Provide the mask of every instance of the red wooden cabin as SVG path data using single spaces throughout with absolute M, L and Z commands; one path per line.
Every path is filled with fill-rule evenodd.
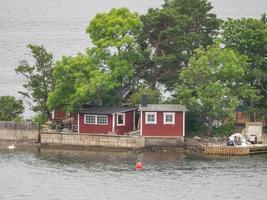
M 139 108 L 140 112 L 140 134 L 143 136 L 168 136 L 166 137 L 174 136 L 181 137 L 185 136 L 185 115 L 186 107 L 182 105 L 172 104 L 147 104 L 145 107 L 144 105 Z
M 82 134 L 109 134 L 107 133 L 114 134 L 123 135 L 131 131 L 135 130 L 135 112 L 136 108 L 120 107 L 90 107 L 84 108 L 78 113 L 78 132 Z

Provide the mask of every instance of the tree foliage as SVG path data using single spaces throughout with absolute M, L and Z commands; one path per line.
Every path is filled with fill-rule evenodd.
M 94 18 L 90 23 L 87 29 L 87 33 L 89 34 L 92 41 L 95 47 L 89 50 L 90 55 L 98 60 L 99 66 L 105 69 L 110 71 L 113 78 L 113 80 L 117 82 L 119 87 L 123 87 L 127 85 L 133 85 L 136 83 L 134 79 L 136 74 L 135 71 L 135 66 L 139 56 L 138 51 L 138 46 L 136 40 L 141 28 L 141 23 L 137 13 L 131 13 L 127 8 L 123 8 L 117 9 L 113 8 L 110 12 L 97 14 Z
M 179 78 L 180 83 L 176 86 L 176 95 L 177 101 L 186 105 L 191 110 L 200 113 L 208 128 L 208 133 L 210 134 L 215 120 L 219 121 L 223 123 L 232 115 L 242 99 L 244 97 L 256 98 L 256 94 L 254 89 L 242 81 L 246 71 L 247 66 L 248 66 L 246 57 L 240 55 L 232 50 L 221 48 L 216 46 L 214 47 L 209 47 L 207 51 L 201 49 L 197 49 L 196 54 L 190 61 L 188 68 L 184 67 L 181 71 Z
M 162 97 L 160 91 L 156 89 L 148 88 L 144 87 L 140 87 L 135 93 L 131 95 L 130 100 L 130 105 L 134 106 L 138 106 L 141 102 L 141 99 L 142 95 L 146 95 L 147 97 L 148 102 L 152 104 L 155 103 L 153 104 L 161 103 L 162 101 Z
M 166 0 L 162 8 L 150 9 L 146 15 L 141 16 L 141 20 L 144 26 L 139 38 L 139 42 L 141 46 L 147 54 L 146 49 L 150 49 L 150 54 L 146 61 L 148 67 L 144 69 L 148 72 L 143 74 L 151 76 L 150 83 L 152 87 L 155 87 L 157 82 L 163 83 L 168 88 L 172 89 L 176 82 L 180 69 L 187 66 L 189 59 L 193 54 L 195 49 L 201 46 L 205 47 L 213 43 L 213 37 L 217 35 L 219 27 L 220 21 L 215 14 L 210 13 L 212 8 L 211 4 L 205 0 Z
M 123 8 L 117 9 L 113 8 L 110 12 L 106 13 L 101 13 L 97 14 L 91 22 L 87 29 L 87 34 L 88 32 L 92 40 L 93 44 L 99 48 L 105 49 L 108 48 L 113 47 L 117 49 L 117 53 L 121 53 L 128 50 L 131 45 L 134 45 L 135 37 L 139 32 L 141 27 L 141 24 L 137 13 L 131 13 L 127 8 Z
M 89 103 L 93 105 L 115 105 L 120 103 L 120 92 L 126 87 L 133 87 L 135 74 L 134 66 L 138 56 L 137 50 L 136 36 L 139 32 L 141 27 L 141 23 L 137 14 L 131 12 L 126 8 L 112 9 L 110 12 L 97 14 L 90 23 L 86 31 L 89 35 L 94 46 L 88 49 L 86 55 L 79 55 L 75 57 L 65 57 L 56 63 L 53 74 L 55 80 L 55 90 L 49 94 L 48 104 L 50 109 L 63 109 L 69 112 L 78 111 L 84 103 Z
M 24 111 L 23 101 L 21 100 L 17 100 L 15 97 L 11 96 L 1 96 L 0 99 L 0 120 L 5 121 L 9 121 L 14 120 L 14 119 L 19 117 Z
M 61 61 L 56 62 L 54 67 L 53 76 L 55 79 L 55 89 L 49 95 L 48 101 L 48 105 L 50 109 L 63 109 L 68 112 L 78 111 L 84 103 L 90 103 L 98 105 L 102 105 L 102 102 L 107 105 L 115 97 L 109 96 L 110 92 L 116 85 L 111 81 L 111 77 L 109 73 L 106 73 L 100 70 L 94 65 L 91 57 L 87 55 L 82 55 L 80 54 L 75 57 L 63 57 Z
M 263 92 L 267 94 L 267 58 L 266 60 L 267 54 L 267 24 L 261 20 L 253 19 L 248 19 L 242 18 L 244 19 L 238 19 L 236 20 L 230 19 L 224 23 L 222 37 L 223 35 L 223 41 L 228 48 L 232 48 L 245 55 L 248 56 L 250 64 L 247 73 L 248 77 L 252 84 L 256 85 L 261 88 Z
M 267 44 L 267 26 L 264 15 L 261 20 L 248 18 L 248 19 L 243 18 L 241 19 L 230 19 L 224 23 L 223 28 L 222 36 L 222 40 L 225 44 L 227 48 L 231 48 L 237 51 L 242 54 L 246 55 L 248 58 L 249 65 L 246 71 L 246 80 L 250 85 L 254 86 L 261 91 L 261 94 L 264 98 L 257 102 L 249 102 L 250 107 L 257 107 L 261 114 L 267 106 Z M 266 114 L 266 108 L 265 111 Z
M 19 74 L 23 76 L 26 80 L 26 84 L 22 84 L 26 91 L 19 91 L 19 93 L 23 95 L 26 99 L 30 100 L 31 109 L 35 112 L 40 112 L 44 114 L 49 118 L 50 116 L 50 112 L 47 106 L 48 93 L 52 90 L 53 86 L 52 70 L 53 58 L 52 54 L 46 51 L 46 50 L 43 46 L 33 45 L 29 44 L 28 47 L 30 49 L 33 56 L 35 60 L 35 64 L 31 66 L 27 61 L 24 61 L 14 70 Z

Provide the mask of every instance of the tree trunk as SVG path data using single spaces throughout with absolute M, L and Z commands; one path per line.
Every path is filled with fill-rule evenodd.
M 212 134 L 213 120 L 208 118 L 207 121 L 208 127 L 207 132 L 209 137 L 213 136 L 212 135 Z
M 254 113 L 250 114 L 250 120 L 254 122 L 256 121 L 256 113 L 254 109 L 254 103 L 251 99 L 251 106 L 253 110 L 253 112 Z
M 51 120 L 52 117 L 50 112 L 47 108 L 46 113 L 46 115 L 48 120 Z
M 154 90 L 156 88 L 157 76 L 157 66 L 155 63 L 152 68 L 152 84 L 151 86 Z

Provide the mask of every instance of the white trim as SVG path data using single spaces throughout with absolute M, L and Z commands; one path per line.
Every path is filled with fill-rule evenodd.
M 112 114 L 112 131 L 114 134 L 115 130 L 115 114 Z
M 135 109 L 133 112 L 133 130 L 137 129 L 135 127 Z
M 143 120 L 143 113 L 141 110 L 140 115 L 140 134 L 142 137 L 143 133 L 143 128 L 142 130 L 143 126 L 142 128 Z
M 80 133 L 80 113 L 78 113 L 78 133 Z
M 118 113 L 116 114 L 117 124 L 116 122 L 117 126 L 125 126 L 125 113 Z M 121 115 L 123 116 L 123 123 L 121 124 L 118 123 L 118 116 Z
M 88 114 L 84 114 L 84 124 L 93 125 L 108 125 L 108 115 L 96 115 Z M 95 123 L 87 123 L 86 121 L 86 117 L 89 116 L 94 116 L 95 118 Z M 107 123 L 98 123 L 97 121 L 97 117 L 106 117 L 107 119 Z
M 52 119 L 55 119 L 55 111 L 53 109 L 52 114 Z
M 163 124 L 168 124 L 166 125 L 170 124 L 168 125 L 174 125 L 175 123 L 175 112 L 164 112 L 163 115 Z M 173 121 L 171 122 L 166 122 L 166 115 L 172 115 L 172 117 Z
M 185 136 L 185 110 L 183 113 L 183 136 Z
M 145 123 L 148 124 L 157 124 L 157 112 L 145 112 Z M 154 115 L 154 118 L 155 120 L 156 121 L 152 122 L 147 121 L 148 117 L 148 115 Z

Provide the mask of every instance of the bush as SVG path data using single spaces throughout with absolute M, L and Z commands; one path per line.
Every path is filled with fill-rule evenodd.
M 42 113 L 39 113 L 33 117 L 32 121 L 38 124 L 38 128 L 39 128 L 46 123 L 48 119 L 46 115 Z
M 197 133 L 205 131 L 205 125 L 204 125 L 205 123 L 201 116 L 200 115 L 197 111 L 193 111 L 189 110 L 190 111 L 186 112 L 185 122 L 185 126 L 186 132 L 193 132 Z
M 223 136 L 230 135 L 232 134 L 234 129 L 235 129 L 235 125 L 233 123 L 230 123 L 222 125 L 219 127 L 213 127 L 212 131 L 212 135 L 215 136 Z

